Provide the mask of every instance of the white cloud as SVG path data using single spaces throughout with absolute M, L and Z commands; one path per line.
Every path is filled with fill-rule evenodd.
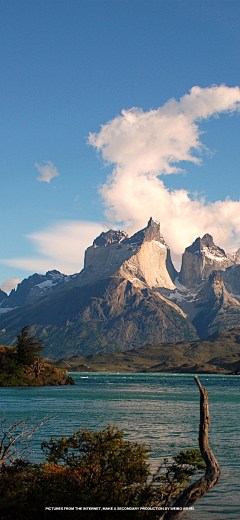
M 211 116 L 217 117 L 221 112 L 230 113 L 240 110 L 240 88 L 222 85 L 206 88 L 194 87 L 178 101 L 172 98 L 160 108 L 146 112 L 138 108 L 123 110 L 121 115 L 101 127 L 100 133 L 89 135 L 88 142 L 100 152 L 104 160 L 114 165 L 113 172 L 99 190 L 106 208 L 105 214 L 110 221 L 123 222 L 131 232 L 145 226 L 150 214 L 161 221 L 163 234 L 170 245 L 174 256 L 178 256 L 196 237 L 201 236 L 206 232 L 213 234 L 215 242 L 228 250 L 233 248 L 240 242 L 240 203 L 229 200 L 208 203 L 203 199 L 192 200 L 188 192 L 184 190 L 169 191 L 159 177 L 168 174 L 180 172 L 179 161 L 188 161 L 198 164 L 202 161 L 199 156 L 204 149 L 200 139 L 200 132 L 198 122 Z
M 17 287 L 17 286 L 21 281 L 21 279 L 17 278 L 13 278 L 15 279 L 7 279 L 0 287 L 1 290 L 7 293 L 8 293 L 13 289 Z
M 90 246 L 95 238 L 105 229 L 103 225 L 96 222 L 78 221 L 64 221 L 53 224 L 50 228 L 28 235 L 27 238 L 32 242 L 37 254 L 35 257 L 27 257 L 8 259 L 2 259 L 0 263 L 10 266 L 20 268 L 27 271 L 44 273 L 48 270 L 56 269 L 65 274 L 72 274 L 78 272 L 82 269 L 84 260 L 84 253 L 86 248 Z
M 121 115 L 102 126 L 99 134 L 90 134 L 89 143 L 101 153 L 104 160 L 114 165 L 112 173 L 100 190 L 108 221 L 117 223 L 112 227 L 119 228 L 119 222 L 124 223 L 121 227 L 131 233 L 144 227 L 151 215 L 161 221 L 161 230 L 166 240 L 170 245 L 173 258 L 179 260 L 184 248 L 190 245 L 193 240 L 207 232 L 213 235 L 215 243 L 228 251 L 237 250 L 240 242 L 240 203 L 228 199 L 208 204 L 204 199 L 192 199 L 186 190 L 168 190 L 160 176 L 181 171 L 179 165 L 182 160 L 198 164 L 202 161 L 199 156 L 204 149 L 201 142 L 198 121 L 226 112 L 230 113 L 240 110 L 240 87 L 229 88 L 223 85 L 204 89 L 194 87 L 178 101 L 172 99 L 158 109 L 145 112 L 140 109 L 123 110 Z M 72 221 L 54 223 L 51 227 L 27 236 L 34 246 L 36 253 L 34 257 L 28 257 L 1 260 L 1 263 L 34 272 L 45 272 L 51 269 L 57 269 L 66 274 L 78 273 L 83 266 L 84 251 L 106 227 L 95 222 Z M 54 165 L 48 162 L 43 165 L 35 164 L 41 174 L 38 180 L 48 182 L 58 174 Z
M 48 183 L 50 182 L 52 178 L 59 176 L 57 169 L 51 161 L 45 161 L 41 164 L 35 163 L 35 166 L 38 170 L 41 175 L 40 177 L 37 177 L 37 180 L 41 182 L 43 182 L 43 181 Z

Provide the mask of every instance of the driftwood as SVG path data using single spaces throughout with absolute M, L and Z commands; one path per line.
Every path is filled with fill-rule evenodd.
M 217 484 L 220 474 L 220 469 L 216 460 L 208 444 L 208 433 L 210 422 L 208 399 L 208 395 L 207 391 L 200 382 L 197 376 L 194 377 L 200 391 L 200 416 L 199 439 L 199 447 L 205 463 L 206 465 L 206 471 L 204 475 L 195 482 L 189 485 L 177 499 L 173 505 L 171 510 L 167 511 L 163 516 L 163 520 L 176 520 L 181 517 L 185 511 L 184 508 L 188 508 L 201 499 L 213 486 Z M 175 510 L 172 508 L 179 508 L 179 510 Z

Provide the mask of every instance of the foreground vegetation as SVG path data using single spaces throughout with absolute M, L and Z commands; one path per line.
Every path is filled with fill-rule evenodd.
M 16 347 L 12 347 L 0 345 L 0 386 L 6 387 L 13 386 L 32 386 L 57 385 L 74 384 L 74 380 L 65 374 L 66 370 L 57 369 L 57 368 L 44 362 L 40 354 L 44 348 L 43 343 L 35 336 L 30 336 L 30 328 L 26 326 L 22 330 L 21 334 L 19 334 L 17 338 Z
M 90 510 L 79 512 L 76 507 L 137 508 L 127 512 L 127 518 L 156 518 L 160 516 L 161 510 L 157 516 L 155 511 L 140 511 L 139 508 L 146 508 L 167 507 L 186 485 L 194 473 L 206 468 L 199 450 L 188 450 L 173 458 L 171 463 L 166 459 L 156 473 L 152 476 L 149 466 L 149 459 L 150 447 L 136 443 L 132 443 L 124 439 L 123 431 L 114 426 L 109 426 L 101 431 L 90 432 L 86 428 L 78 431 L 68 438 L 64 437 L 42 442 L 42 448 L 45 454 L 46 462 L 41 464 L 27 462 L 24 457 L 11 461 L 7 454 L 1 459 L 0 478 L 0 505 L 3 519 L 12 520 L 40 520 L 52 517 L 51 507 L 73 507 L 70 518 L 96 519 L 100 514 Z M 126 518 L 126 511 L 105 510 L 104 518 Z M 56 510 L 57 518 L 64 518 L 67 510 Z
M 111 520 L 134 519 L 176 520 L 217 483 L 220 475 L 220 469 L 208 443 L 208 431 L 210 423 L 207 392 L 195 375 L 200 392 L 200 407 L 199 450 L 187 450 L 174 457 L 170 463 L 166 458 L 155 474 L 151 474 L 149 462 L 150 447 L 125 440 L 122 431 L 115 426 L 109 426 L 101 431 L 90 432 L 86 427 L 75 432 L 70 437 L 52 438 L 48 441 L 44 440 L 41 447 L 45 455 L 45 462 L 40 464 L 26 461 L 28 445 L 25 444 L 38 427 L 32 429 L 24 428 L 29 421 L 18 421 L 12 425 L 5 417 L 0 423 L 0 504 L 3 520 L 44 520 L 52 517 L 65 519 L 66 513 L 73 519 L 99 520 L 98 517 Z M 205 473 L 195 482 L 187 484 L 193 475 L 205 468 Z

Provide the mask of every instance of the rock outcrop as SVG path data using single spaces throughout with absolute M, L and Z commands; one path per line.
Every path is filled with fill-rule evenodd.
M 204 338 L 219 330 L 227 330 L 240 325 L 240 303 L 228 293 L 225 287 L 222 276 L 221 271 L 213 271 L 210 275 L 208 281 L 199 292 L 195 303 L 196 315 L 192 322 L 195 327 L 200 338 Z
M 225 286 L 227 290 L 230 294 L 231 296 L 236 297 L 240 299 L 240 265 L 235 265 L 231 267 L 226 269 L 226 271 L 222 272 L 223 279 Z
M 8 297 L 7 293 L 6 293 L 0 289 L 0 306 L 4 301 L 5 299 L 6 301 L 7 295 Z
M 160 232 L 160 223 L 150 218 L 147 227 L 130 237 L 122 231 L 118 231 L 110 230 L 106 233 L 102 233 L 85 252 L 84 270 L 78 275 L 74 281 L 74 285 L 82 286 L 93 282 L 94 280 L 111 276 L 119 272 L 122 276 L 130 281 L 135 285 L 141 288 L 143 283 L 152 288 L 157 288 L 161 287 L 171 289 L 175 288 L 174 282 L 177 272 L 172 263 L 169 248 Z
M 182 264 L 179 279 L 180 283 L 186 287 L 190 287 L 194 285 L 200 284 L 203 280 L 207 280 L 211 272 L 215 270 L 225 270 L 229 267 L 234 265 L 235 261 L 231 255 L 227 255 L 224 250 L 214 244 L 212 236 L 206 233 L 202 238 L 197 238 L 193 244 L 185 249 L 185 251 L 182 257 Z

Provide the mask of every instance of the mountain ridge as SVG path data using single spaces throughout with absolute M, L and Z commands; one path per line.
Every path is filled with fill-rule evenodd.
M 184 251 L 181 272 L 177 272 L 172 263 L 170 249 L 160 231 L 160 223 L 151 217 L 146 227 L 129 237 L 126 232 L 113 230 L 101 233 L 86 250 L 83 271 L 68 277 L 56 271 L 47 272 L 46 275 L 33 275 L 19 285 L 15 293 L 9 295 L 8 306 L 20 292 L 25 294 L 18 307 L 0 315 L 0 342 L 13 344 L 17 334 L 27 324 L 33 327 L 35 333 L 45 341 L 47 356 L 58 358 L 68 355 L 84 355 L 108 351 L 123 351 L 152 342 L 157 343 L 190 340 L 207 337 L 215 331 L 237 327 L 240 323 L 240 278 L 239 251 L 234 255 L 227 255 L 224 250 L 215 245 L 212 237 L 208 234 L 198 238 Z M 28 289 L 24 293 L 23 286 Z M 0 310 L 4 308 L 1 302 Z

